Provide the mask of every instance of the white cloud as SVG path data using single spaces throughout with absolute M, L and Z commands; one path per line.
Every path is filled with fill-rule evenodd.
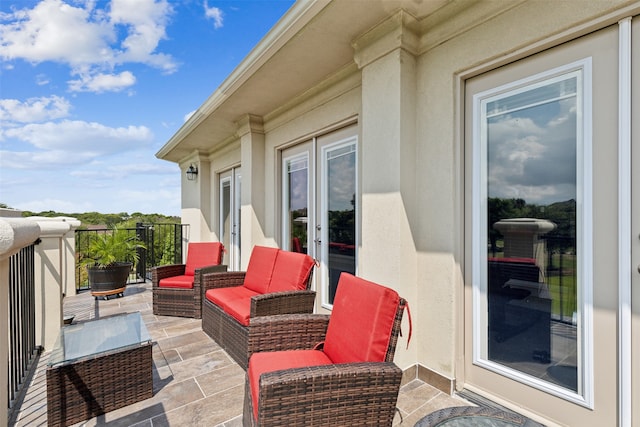
M 166 38 L 166 27 L 173 8 L 166 0 L 112 0 L 109 10 L 97 9 L 95 1 L 87 1 L 80 8 L 59 0 L 42 0 L 32 9 L 23 9 L 4 14 L 0 19 L 9 23 L 0 24 L 0 57 L 6 61 L 21 59 L 34 63 L 52 61 L 70 65 L 72 74 L 82 76 L 80 80 L 70 80 L 72 90 L 104 92 L 110 90 L 118 91 L 136 82 L 129 70 L 117 74 L 113 69 L 128 63 L 142 63 L 172 74 L 177 68 L 177 64 L 171 56 L 157 51 L 159 42 Z M 121 41 L 117 36 L 122 33 L 128 34 Z
M 22 152 L 6 151 L 0 151 L 0 167 L 5 170 L 10 169 L 23 170 L 36 168 L 40 170 L 72 166 L 84 162 L 91 160 L 96 154 L 85 152 L 72 153 L 61 150 L 49 150 L 47 151 L 26 151 Z
M 0 26 L 0 53 L 4 59 L 23 59 L 30 62 L 56 61 L 74 65 L 86 63 L 104 62 L 112 60 L 112 52 L 108 44 L 116 39 L 113 28 L 108 22 L 92 20 L 92 11 L 88 6 L 86 9 L 74 7 L 59 0 L 43 0 L 32 9 L 24 9 L 16 11 L 13 15 L 4 19 L 12 22 Z
M 75 154 L 80 151 L 102 154 L 119 152 L 137 148 L 141 145 L 150 143 L 153 137 L 151 130 L 144 126 L 133 126 L 113 128 L 94 122 L 64 120 L 60 122 L 49 122 L 40 124 L 34 123 L 22 127 L 5 130 L 5 136 L 27 142 L 37 148 L 47 150 L 67 150 Z
M 71 108 L 71 104 L 65 98 L 53 95 L 49 97 L 40 97 L 30 98 L 23 102 L 15 99 L 0 99 L 0 122 L 5 123 L 9 122 L 28 123 L 39 122 L 67 117 Z
M 50 79 L 44 74 L 38 74 L 36 77 L 36 83 L 38 86 L 42 86 L 46 85 L 50 83 Z
M 120 43 L 123 49 L 117 58 L 119 62 L 139 62 L 148 64 L 162 69 L 166 72 L 170 73 L 175 71 L 176 65 L 169 55 L 154 52 L 161 40 L 166 39 L 166 26 L 168 22 L 168 18 L 174 10 L 166 0 L 112 0 L 110 13 L 111 23 L 115 25 L 124 25 L 128 30 L 128 36 Z
M 110 92 L 119 92 L 134 85 L 136 81 L 136 77 L 130 71 L 125 71 L 118 74 L 81 74 L 80 79 L 68 81 L 70 91 L 75 92 L 91 92 L 100 93 L 109 91 Z
M 205 15 L 207 19 L 212 19 L 214 23 L 214 28 L 217 29 L 223 27 L 223 14 L 222 10 L 216 7 L 209 7 L 207 0 L 205 0 L 203 5 L 205 11 Z
M 111 156 L 143 149 L 148 149 L 153 139 L 153 133 L 146 126 L 109 127 L 98 123 L 79 121 L 64 120 L 59 122 L 34 123 L 19 127 L 5 129 L 1 138 L 9 138 L 16 141 L 19 148 L 11 151 L 7 150 L 0 151 L 0 168 L 5 169 L 33 169 L 40 170 L 82 165 L 93 161 L 101 156 Z

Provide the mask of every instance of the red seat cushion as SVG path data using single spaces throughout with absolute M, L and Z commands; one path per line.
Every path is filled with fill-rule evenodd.
M 251 396 L 253 404 L 254 416 L 257 418 L 259 392 L 259 384 L 260 376 L 264 373 L 288 369 L 311 366 L 320 366 L 332 364 L 331 360 L 322 351 L 314 350 L 295 350 L 293 351 L 283 351 L 255 353 L 251 356 L 247 373 L 249 381 Z
M 222 255 L 224 248 L 220 242 L 193 242 L 188 244 L 187 257 L 185 268 L 185 275 L 194 275 L 196 269 L 212 265 L 219 265 L 222 259 Z
M 233 287 L 221 288 L 207 290 L 204 297 L 224 310 L 229 302 L 238 299 L 249 299 L 253 296 L 259 293 L 250 290 L 243 286 L 237 286 Z
M 160 280 L 158 284 L 159 287 L 168 288 L 177 288 L 192 289 L 193 287 L 194 279 L 194 275 L 179 275 L 181 276 L 176 276 L 165 278 Z
M 340 277 L 336 293 L 325 340 L 324 351 L 334 363 L 343 363 L 384 361 L 389 344 L 396 314 L 400 301 L 399 295 L 391 289 L 343 272 Z
M 268 290 L 270 292 L 275 292 L 295 290 L 304 290 L 307 286 L 307 280 L 315 262 L 312 257 L 304 254 L 286 251 L 281 250 L 278 254 Z
M 250 322 L 251 298 L 247 297 L 248 298 L 239 298 L 226 301 L 226 302 L 223 308 L 226 313 L 237 320 L 240 324 L 244 326 L 248 326 Z
M 251 255 L 245 276 L 243 285 L 249 289 L 262 294 L 267 293 L 269 284 L 271 280 L 275 263 L 279 252 L 279 248 L 275 248 L 260 246 L 255 246 L 252 251 Z

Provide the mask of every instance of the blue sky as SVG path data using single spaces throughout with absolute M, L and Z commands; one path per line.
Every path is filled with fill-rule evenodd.
M 176 164 L 156 159 L 155 154 L 220 84 L 293 4 L 292 0 L 39 0 L 0 0 L 0 202 L 13 208 L 38 212 L 48 210 L 69 213 L 96 211 L 104 213 L 136 212 L 180 215 L 180 173 Z

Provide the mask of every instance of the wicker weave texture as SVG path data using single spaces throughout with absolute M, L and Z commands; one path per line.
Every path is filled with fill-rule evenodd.
M 159 266 L 152 269 L 153 312 L 155 315 L 185 317 L 200 319 L 202 316 L 202 302 L 204 291 L 201 284 L 203 275 L 207 273 L 218 271 L 225 271 L 227 267 L 223 265 L 205 267 L 195 270 L 193 288 L 190 289 L 158 287 L 158 283 L 162 279 L 175 276 L 183 275 L 185 270 L 185 264 L 179 264 L 177 265 Z
M 249 383 L 245 387 L 243 425 L 248 426 L 329 426 L 337 425 L 354 426 L 366 425 L 392 426 L 402 376 L 402 372 L 393 361 L 406 302 L 402 297 L 395 316 L 389 344 L 384 362 L 367 362 L 298 368 L 265 373 L 260 378 L 258 418 L 254 418 L 253 405 Z M 277 316 L 261 318 L 253 324 L 255 334 L 250 341 L 250 352 L 285 350 L 312 349 L 316 343 L 323 343 L 330 316 L 316 314 Z
M 260 380 L 260 392 L 258 414 L 258 420 L 253 419 L 253 408 L 251 400 L 245 392 L 245 412 L 243 421 L 245 426 L 373 426 L 392 426 L 402 374 L 401 369 L 391 362 L 376 362 L 318 366 L 279 371 L 263 374 Z M 245 383 L 245 388 L 249 391 L 249 385 Z
M 133 349 L 108 354 L 66 365 L 50 367 L 47 371 L 47 417 L 49 426 L 68 426 L 97 416 L 151 397 L 153 393 L 152 360 L 152 346 L 149 344 Z
M 324 341 L 329 321 L 329 315 L 313 314 L 292 314 L 286 315 L 267 316 L 255 319 L 251 324 L 252 332 L 249 338 L 248 349 L 251 354 L 264 351 L 279 351 L 309 349 Z
M 226 351 L 232 359 L 236 361 L 246 371 L 251 352 L 248 345 L 250 338 L 254 333 L 251 326 L 257 319 L 266 316 L 301 313 L 312 313 L 315 300 L 315 292 L 310 290 L 311 274 L 307 280 L 305 290 L 280 292 L 253 296 L 251 303 L 250 326 L 243 326 L 234 318 L 226 313 L 222 309 L 205 298 L 202 305 L 203 316 L 202 329 Z M 241 286 L 244 280 L 245 272 L 229 272 L 225 273 L 215 273 L 203 275 L 203 284 L 205 289 L 210 289 L 235 286 Z

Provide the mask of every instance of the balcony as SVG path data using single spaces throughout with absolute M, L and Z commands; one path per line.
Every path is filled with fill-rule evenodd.
M 98 425 L 146 426 L 151 425 L 242 426 L 245 373 L 221 348 L 202 331 L 200 320 L 153 315 L 151 282 L 129 284 L 122 298 L 96 299 L 88 292 L 75 293 L 74 280 L 74 255 L 68 251 L 73 247 L 73 219 L 44 220 L 38 221 L 7 217 L 6 213 L 0 220 L 0 272 L 16 282 L 31 282 L 30 323 L 35 326 L 29 340 L 28 351 L 15 358 L 14 348 L 10 348 L 11 361 L 29 359 L 23 365 L 31 367 L 8 379 L 0 377 L 6 402 L 11 399 L 11 412 L 5 407 L 0 409 L 0 426 L 30 426 L 47 425 L 47 391 L 46 376 L 47 364 L 54 341 L 63 319 L 70 318 L 76 323 L 123 313 L 140 312 L 152 341 L 153 367 L 153 397 L 107 413 L 77 425 L 87 426 Z M 424 416 L 441 408 L 468 405 L 466 401 L 451 396 L 417 379 L 413 379 L 401 388 L 394 425 L 413 425 Z M 25 262 L 32 266 L 14 265 L 12 256 L 27 247 L 33 255 Z M 18 377 L 22 388 L 16 394 L 14 376 Z M 43 352 L 31 363 L 31 358 L 42 348 Z M 5 323 L 0 329 L 14 330 Z M 25 372 L 31 373 L 23 378 Z
M 87 292 L 64 298 L 64 316 L 74 316 L 74 323 L 121 313 L 139 311 L 153 340 L 153 397 L 95 418 L 79 425 L 87 426 L 104 425 L 124 426 L 139 425 L 167 426 L 172 425 L 211 426 L 241 426 L 244 389 L 244 371 L 212 340 L 202 331 L 200 320 L 152 315 L 151 283 L 128 285 L 124 297 L 105 300 L 96 300 Z M 421 418 L 438 409 L 451 406 L 460 406 L 468 403 L 444 393 L 417 379 L 401 387 L 397 406 L 401 410 L 404 425 L 412 426 Z M 20 426 L 47 425 L 46 370 L 49 353 L 45 351 L 40 358 L 23 400 L 18 403 L 15 420 L 11 425 Z M 400 425 L 400 416 L 396 415 L 394 425 Z

